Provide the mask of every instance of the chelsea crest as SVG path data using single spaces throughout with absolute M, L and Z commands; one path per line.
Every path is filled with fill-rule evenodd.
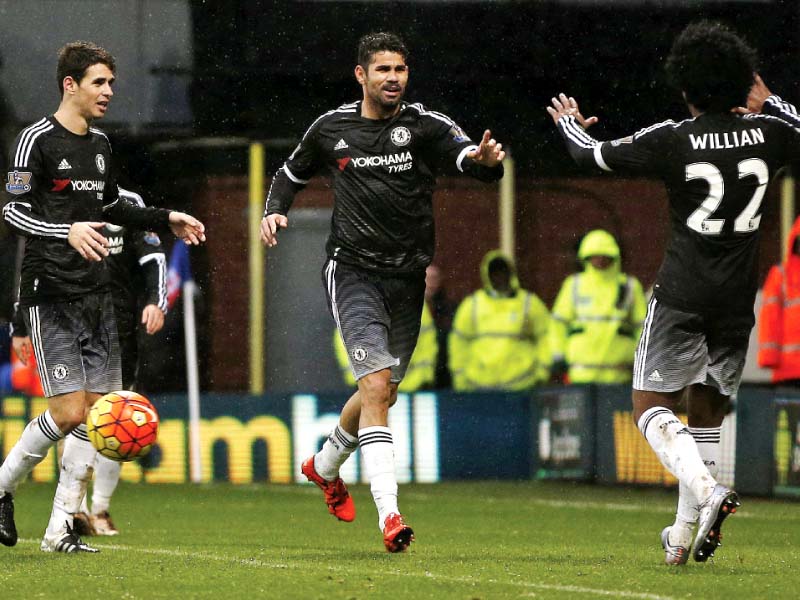
M 390 136 L 391 140 L 395 145 L 400 147 L 405 146 L 410 142 L 411 138 L 411 134 L 408 128 L 402 126 L 398 126 L 392 130 Z

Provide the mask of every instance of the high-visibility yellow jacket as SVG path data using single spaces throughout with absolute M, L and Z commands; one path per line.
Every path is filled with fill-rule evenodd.
M 492 287 L 488 273 L 488 265 L 493 259 L 504 258 L 498 251 L 491 251 L 482 260 L 481 271 L 484 288 L 466 297 L 457 308 L 449 338 L 449 364 L 455 391 L 468 391 L 494 389 L 509 390 L 524 390 L 547 380 L 550 367 L 550 354 L 547 338 L 550 317 L 546 306 L 535 294 L 521 288 L 510 260 L 505 259 L 512 273 L 511 283 L 512 295 L 501 295 Z
M 436 360 L 438 351 L 437 332 L 431 311 L 424 303 L 422 313 L 420 330 L 417 344 L 411 358 L 405 375 L 398 387 L 398 391 L 407 393 L 431 387 L 435 379 Z M 348 386 L 356 386 L 356 381 L 350 363 L 347 352 L 338 330 L 334 330 L 333 342 L 337 360 L 339 365 L 343 380 Z
M 595 230 L 586 235 L 579 248 L 579 259 L 584 263 L 584 271 L 567 277 L 562 286 L 553 307 L 550 337 L 554 362 L 566 361 L 568 369 L 570 383 L 623 383 L 631 381 L 634 356 L 646 310 L 646 302 L 642 286 L 636 278 L 620 272 L 620 250 L 612 235 L 602 230 Z M 612 257 L 613 263 L 608 269 L 599 270 L 592 266 L 588 258 L 596 255 Z

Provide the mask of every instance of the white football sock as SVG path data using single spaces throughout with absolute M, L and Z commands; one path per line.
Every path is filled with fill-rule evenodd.
M 686 485 L 681 483 L 679 487 L 679 497 L 675 523 L 670 531 L 670 544 L 687 547 L 691 544 L 693 533 L 693 528 L 699 517 L 699 502 L 696 497 Z M 721 455 L 720 448 L 721 427 L 709 428 L 698 428 L 688 427 L 689 431 L 694 439 L 699 453 L 711 476 L 715 478 L 718 474 Z
M 694 528 L 699 517 L 699 512 L 698 507 L 699 503 L 694 494 L 684 482 L 679 482 L 679 495 L 675 521 L 670 530 L 669 537 L 670 544 L 687 548 L 690 548 L 694 535 Z
M 88 483 L 92 476 L 94 460 L 97 452 L 88 439 L 85 425 L 81 424 L 77 427 L 66 437 L 62 457 L 62 466 L 56 491 L 51 515 L 45 535 L 45 540 L 52 545 L 58 542 L 66 533 L 66 526 L 73 527 L 73 514 L 79 511 L 82 499 L 85 495 Z
M 115 461 L 97 453 L 94 465 L 95 472 L 92 496 L 92 514 L 96 515 L 109 510 L 111 498 L 119 481 L 122 466 L 121 462 Z
M 330 433 L 321 450 L 315 455 L 314 462 L 315 471 L 326 481 L 334 481 L 339 475 L 339 471 L 341 466 L 347 459 L 358 447 L 358 438 L 350 434 L 337 424 L 335 428 Z
M 56 425 L 48 409 L 36 418 L 29 422 L 19 439 L 8 454 L 0 467 L 0 496 L 4 492 L 15 493 L 18 486 L 34 468 L 38 464 L 46 457 L 49 449 L 65 436 Z
M 644 412 L 638 421 L 638 427 L 653 449 L 664 467 L 689 489 L 701 503 L 712 494 L 716 482 L 704 464 L 694 440 L 687 427 L 679 421 L 672 411 L 663 407 L 654 407 Z
M 720 444 L 722 427 L 703 428 L 689 427 L 689 430 L 696 443 L 700 456 L 712 476 L 716 479 L 719 472 L 721 457 L 721 448 Z
M 387 516 L 392 513 L 399 513 L 397 501 L 398 487 L 396 477 L 392 434 L 388 427 L 380 426 L 372 426 L 358 430 L 358 437 L 366 476 L 370 483 L 371 490 L 379 515 L 379 529 L 383 531 L 384 523 Z
M 699 501 L 686 484 L 680 483 L 678 497 L 678 509 L 675 515 L 675 523 L 669 533 L 669 543 L 688 548 L 692 541 L 694 526 L 700 516 Z M 689 427 L 689 431 L 694 439 L 699 454 L 712 477 L 716 479 L 721 457 L 720 439 L 723 427 Z

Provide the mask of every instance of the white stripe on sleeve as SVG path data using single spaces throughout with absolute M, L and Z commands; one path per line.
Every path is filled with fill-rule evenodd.
M 594 157 L 595 161 L 600 168 L 606 171 L 612 171 L 605 161 L 602 155 L 602 150 L 601 150 L 603 143 L 601 142 L 596 144 L 594 148 Z

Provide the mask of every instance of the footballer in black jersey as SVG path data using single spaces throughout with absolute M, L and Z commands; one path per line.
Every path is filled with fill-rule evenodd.
M 166 258 L 160 238 L 155 232 L 138 230 L 106 223 L 101 232 L 108 241 L 109 256 L 105 259 L 109 274 L 109 289 L 111 293 L 120 346 L 122 387 L 127 390 L 137 390 L 138 344 L 136 339 L 140 321 L 148 335 L 156 333 L 162 328 L 167 310 Z M 14 311 L 12 337 L 30 339 L 22 313 L 17 304 Z M 119 195 L 123 200 L 139 206 L 145 206 L 140 194 L 119 188 Z M 19 354 L 21 359 L 31 351 L 28 340 L 25 349 L 20 348 Z
M 122 389 L 138 391 L 139 323 L 148 335 L 153 335 L 162 329 L 167 310 L 166 257 L 158 235 L 154 232 L 132 229 L 107 223 L 100 232 L 109 241 L 107 262 L 110 278 L 109 284 L 118 334 L 120 356 Z M 86 494 L 80 512 L 74 515 L 74 529 L 81 535 L 116 535 L 118 531 L 109 513 L 111 499 L 120 477 L 122 463 L 107 458 L 98 453 L 95 458 L 92 502 L 90 511 Z M 14 350 L 25 365 L 33 350 L 30 337 L 18 306 L 14 310 L 12 337 Z M 140 195 L 120 188 L 118 193 L 122 199 L 139 206 L 145 206 Z
M 387 551 L 403 551 L 414 537 L 397 508 L 397 487 L 393 459 L 393 441 L 387 418 L 417 340 L 425 288 L 425 269 L 431 263 L 434 247 L 432 196 L 436 175 L 442 172 L 464 173 L 487 182 L 502 178 L 504 152 L 487 130 L 477 145 L 449 117 L 403 99 L 408 79 L 407 48 L 394 33 L 373 33 L 361 38 L 354 75 L 362 88 L 362 99 L 327 112 L 313 122 L 294 151 L 273 178 L 261 227 L 261 238 L 269 248 L 278 244 L 277 231 L 288 226 L 287 214 L 295 195 L 321 169 L 333 177 L 334 207 L 323 277 L 329 306 L 347 351 L 359 388 L 343 408 L 339 423 L 320 452 L 303 463 L 302 472 L 324 490 L 330 513 L 348 522 L 356 516 L 353 502 L 339 476 L 339 467 L 360 444 Z
M 143 229 L 169 228 L 179 237 L 194 245 L 204 240 L 204 225 L 187 214 L 159 209 L 137 207 L 119 199 L 109 139 L 91 123 L 105 115 L 114 92 L 115 60 L 106 50 L 87 42 L 74 42 L 60 49 L 57 71 L 61 99 L 58 111 L 24 129 L 15 141 L 5 187 L 9 202 L 2 208 L 5 221 L 27 239 L 22 267 L 20 301 L 36 358 L 43 389 L 48 399 L 48 409 L 27 426 L 21 437 L 0 465 L 0 543 L 11 546 L 17 543 L 12 496 L 21 481 L 59 439 L 66 437 L 52 514 L 40 548 L 47 552 L 96 552 L 83 542 L 73 529 L 73 514 L 78 512 L 91 473 L 96 451 L 87 438 L 85 422 L 89 410 L 98 397 L 121 387 L 120 360 L 107 265 L 109 240 L 99 231 L 109 223 Z
M 781 167 L 800 159 L 800 126 L 793 109 L 775 97 L 763 102 L 763 114 L 742 114 L 742 107 L 759 87 L 754 78 L 756 55 L 740 37 L 720 24 L 702 21 L 688 26 L 676 39 L 667 62 L 667 73 L 682 93 L 692 117 L 679 122 L 667 121 L 644 128 L 630 137 L 608 142 L 597 141 L 584 130 L 596 119 L 584 119 L 574 98 L 561 94 L 548 110 L 578 164 L 660 178 L 666 185 L 670 207 L 671 237 L 657 278 L 635 359 L 633 390 L 634 419 L 663 464 L 681 482 L 676 522 L 663 530 L 661 538 L 667 564 L 685 564 L 691 552 L 696 561 L 706 561 L 719 546 L 721 521 L 739 505 L 736 493 L 717 482 L 721 428 L 731 397 L 738 390 L 754 316 L 760 224 L 766 187 Z M 673 415 L 683 397 L 687 403 L 688 429 Z
M 286 215 L 296 194 L 314 174 L 324 169 L 334 180 L 334 205 L 331 233 L 325 249 L 329 257 L 365 270 L 389 273 L 422 273 L 431 261 L 434 249 L 434 227 L 432 209 L 432 198 L 436 174 L 440 172 L 465 173 L 485 181 L 493 181 L 502 176 L 502 168 L 489 168 L 477 163 L 468 155 L 477 148 L 470 138 L 449 117 L 414 103 L 399 102 L 395 113 L 384 119 L 364 117 L 363 101 L 343 105 L 320 116 L 310 127 L 293 153 L 276 174 L 267 199 L 266 214 Z

